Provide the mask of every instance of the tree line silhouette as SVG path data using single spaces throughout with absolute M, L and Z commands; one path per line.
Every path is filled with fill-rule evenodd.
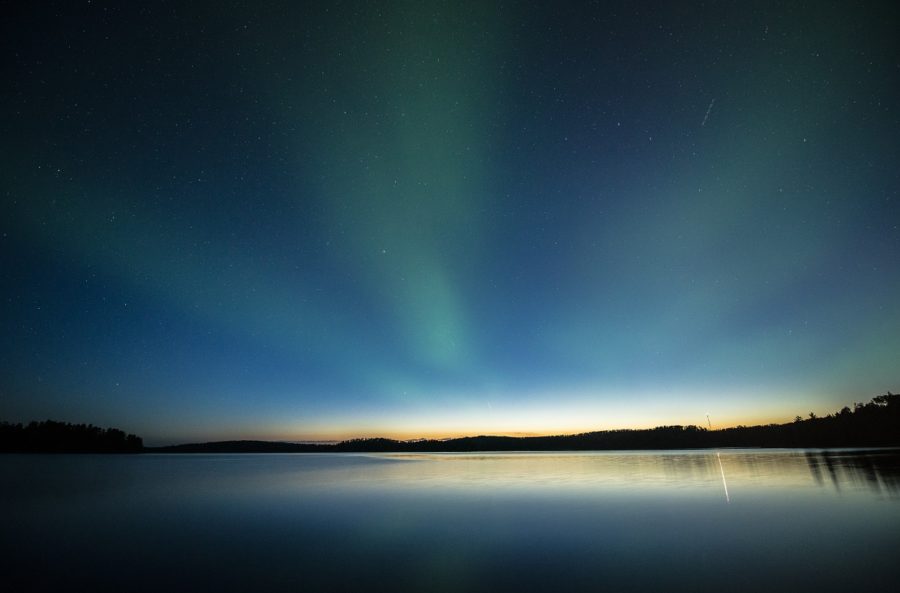
M 126 453 L 143 451 L 143 440 L 139 437 L 115 428 L 103 428 L 88 424 L 74 424 L 49 420 L 41 422 L 33 421 L 26 425 L 0 422 L 0 452 L 86 453 Z
M 714 430 L 694 425 L 662 426 L 650 429 L 630 429 L 599 431 L 568 435 L 523 437 L 497 436 L 475 436 L 440 440 L 428 439 L 401 441 L 384 438 L 358 438 L 331 444 L 316 444 L 262 441 L 223 441 L 147 448 L 140 437 L 117 429 L 53 421 L 31 422 L 26 425 L 0 422 L 0 452 L 76 452 L 80 453 L 193 452 L 220 453 L 249 452 L 272 453 L 313 452 L 457 452 L 480 451 L 529 451 L 663 449 L 737 447 L 815 448 L 900 446 L 900 395 L 889 392 L 864 404 L 859 403 L 823 417 L 810 413 L 807 418 L 797 417 L 791 423 L 736 427 Z
M 791 423 L 748 426 L 711 430 L 694 425 L 663 426 L 650 429 L 631 429 L 600 431 L 569 435 L 525 437 L 493 436 L 477 436 L 438 440 L 401 441 L 384 438 L 364 438 L 347 440 L 334 444 L 311 444 L 257 441 L 230 441 L 178 445 L 151 449 L 160 452 L 456 452 L 483 451 L 529 451 L 659 449 L 737 447 L 808 448 L 900 446 L 900 395 L 889 392 L 864 404 L 858 403 L 821 418 L 812 413 L 805 419 L 798 417 Z

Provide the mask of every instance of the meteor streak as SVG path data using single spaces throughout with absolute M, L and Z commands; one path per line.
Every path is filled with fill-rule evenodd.
M 705 125 L 709 117 L 711 111 L 715 102 L 715 98 L 713 98 L 710 103 L 701 124 L 701 127 L 705 127 Z

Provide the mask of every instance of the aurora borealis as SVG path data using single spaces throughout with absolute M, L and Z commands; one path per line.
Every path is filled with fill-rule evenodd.
M 0 418 L 15 421 L 48 418 L 116 425 L 143 435 L 149 444 L 216 438 L 326 439 L 378 435 L 406 438 L 481 433 L 548 433 L 667 424 L 732 424 L 790 420 L 796 414 L 825 413 L 898 387 L 900 340 L 900 145 L 898 11 L 894 3 L 543 3 L 439 2 L 21 3 L 3 25 L 2 150 Z

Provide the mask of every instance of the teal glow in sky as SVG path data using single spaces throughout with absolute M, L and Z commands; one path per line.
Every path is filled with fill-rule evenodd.
M 549 433 L 668 424 L 731 424 L 788 420 L 797 414 L 826 413 L 897 387 L 900 345 L 900 146 L 898 12 L 893 3 L 818 3 L 810 7 L 733 3 L 645 7 L 631 3 L 515 4 L 423 2 L 305 6 L 290 2 L 177 5 L 62 2 L 24 7 L 2 26 L 6 59 L 2 122 L 0 418 L 16 421 L 46 418 L 114 425 L 141 434 L 149 444 L 229 438 L 323 439 L 377 435 L 405 437 L 485 433 Z

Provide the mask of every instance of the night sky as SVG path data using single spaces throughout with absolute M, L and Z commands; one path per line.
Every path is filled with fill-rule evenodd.
M 550 433 L 669 424 L 732 424 L 791 420 L 796 414 L 825 413 L 900 387 L 900 24 L 896 2 L 513 3 L 421 2 L 22 2 L 6 7 L 2 21 L 2 214 L 0 218 L 0 420 L 53 419 L 116 426 L 143 435 L 148 444 L 231 438 L 308 439 Z

